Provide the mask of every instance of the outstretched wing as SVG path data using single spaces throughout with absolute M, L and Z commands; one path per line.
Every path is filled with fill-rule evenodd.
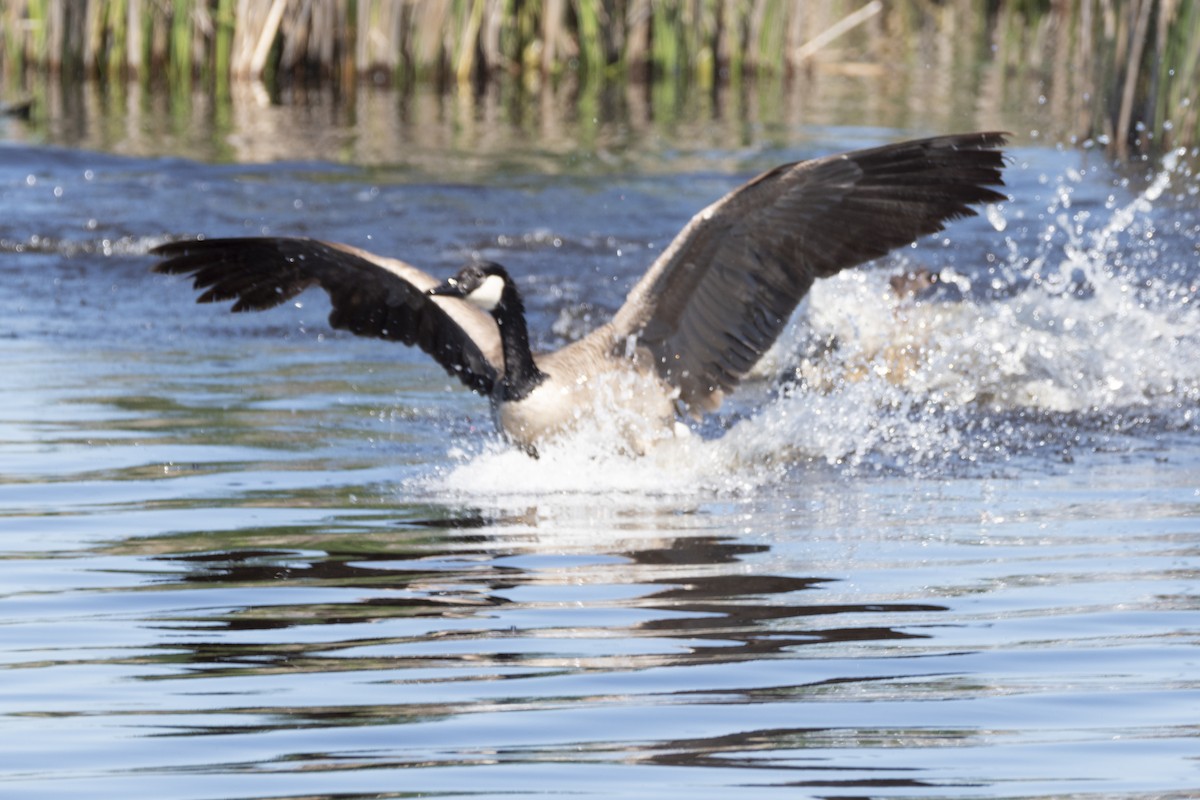
M 653 355 L 658 371 L 694 413 L 714 409 L 769 348 L 814 280 L 879 257 L 922 236 L 942 230 L 947 221 L 976 214 L 970 205 L 1005 200 L 1005 196 L 988 187 L 1002 186 L 1003 133 L 972 133 L 911 141 L 780 166 L 751 180 L 696 215 L 634 287 L 612 323 L 619 342 L 633 338 Z
M 381 257 L 347 245 L 300 238 L 260 237 L 171 242 L 150 250 L 163 258 L 153 269 L 161 273 L 192 275 L 195 288 L 203 291 L 197 302 L 235 301 L 231 309 L 236 312 L 270 309 L 315 285 L 324 289 L 332 300 L 331 325 L 354 333 L 418 346 L 473 390 L 488 396 L 503 373 L 503 357 L 498 328 L 491 316 L 458 298 L 428 296 L 427 291 L 440 283 L 432 276 L 399 260 Z

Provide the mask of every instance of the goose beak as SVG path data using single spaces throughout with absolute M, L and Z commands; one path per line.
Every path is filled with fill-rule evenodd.
M 455 278 L 451 278 L 426 292 L 430 296 L 442 296 L 463 297 L 464 295 L 461 284 Z

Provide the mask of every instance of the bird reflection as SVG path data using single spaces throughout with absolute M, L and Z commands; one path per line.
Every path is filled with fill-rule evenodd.
M 873 642 L 917 638 L 893 624 L 897 614 L 943 612 L 944 606 L 896 603 L 852 605 L 822 602 L 821 591 L 834 577 L 749 573 L 745 564 L 768 553 L 770 546 L 730 536 L 694 535 L 613 538 L 617 548 L 561 556 L 550 561 L 532 545 L 532 535 L 509 518 L 498 522 L 474 513 L 450 518 L 409 521 L 369 534 L 292 532 L 294 547 L 254 548 L 156 556 L 177 568 L 175 589 L 219 588 L 242 603 L 202 614 L 182 614 L 162 623 L 177 633 L 192 632 L 162 645 L 175 663 L 181 656 L 191 664 L 187 676 L 223 673 L 236 664 L 248 671 L 393 669 L 401 680 L 404 668 L 497 665 L 526 667 L 536 672 L 577 668 L 618 670 L 677 665 L 716 664 L 781 655 L 807 646 L 837 642 Z M 296 636 L 247 638 L 254 631 L 296 630 Z M 564 603 L 581 610 L 569 621 L 551 612 Z M 886 619 L 889 624 L 861 625 L 863 617 Z M 328 634 L 299 633 L 314 626 L 326 626 Z M 286 543 L 290 536 L 275 532 L 265 539 Z

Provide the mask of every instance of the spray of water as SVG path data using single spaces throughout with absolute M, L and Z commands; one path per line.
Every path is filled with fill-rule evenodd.
M 546 446 L 537 461 L 496 443 L 456 456 L 453 466 L 435 479 L 441 490 L 466 494 L 574 493 L 585 503 L 615 492 L 631 495 L 707 495 L 750 491 L 799 463 L 831 464 L 843 469 L 893 469 L 943 472 L 1049 446 L 1056 453 L 1085 441 L 1088 430 L 1098 435 L 1143 424 L 1193 428 L 1200 396 L 1200 312 L 1199 224 L 1179 218 L 1179 196 L 1167 193 L 1182 182 L 1185 196 L 1195 184 L 1177 153 L 1139 192 L 1116 185 L 1102 197 L 1078 197 L 1096 190 L 1077 169 L 1035 178 L 1048 202 L 1034 213 L 995 205 L 984 215 L 1004 243 L 996 254 L 994 233 L 971 264 L 971 245 L 955 242 L 956 263 L 939 269 L 940 291 L 924 296 L 899 296 L 888 279 L 896 270 L 920 266 L 902 258 L 883 269 L 852 270 L 817 284 L 788 330 L 738 394 L 737 409 L 721 420 L 719 436 L 706 431 L 666 441 L 641 458 L 612 446 L 611 420 L 601 420 L 572 438 Z M 1168 240 L 1181 255 L 1167 258 Z

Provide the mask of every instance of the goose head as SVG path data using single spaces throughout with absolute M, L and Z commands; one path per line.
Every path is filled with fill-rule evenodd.
M 428 291 L 428 295 L 458 297 L 495 316 L 498 310 L 512 295 L 515 288 L 507 271 L 500 265 L 493 262 L 481 262 L 466 265 L 454 276 Z
M 530 348 L 522 297 L 503 266 L 492 262 L 480 262 L 467 265 L 455 275 L 426 293 L 431 296 L 443 296 L 459 298 L 489 314 L 498 326 L 504 360 L 503 374 L 498 387 L 500 400 L 504 402 L 522 400 L 548 376 L 538 368 Z

